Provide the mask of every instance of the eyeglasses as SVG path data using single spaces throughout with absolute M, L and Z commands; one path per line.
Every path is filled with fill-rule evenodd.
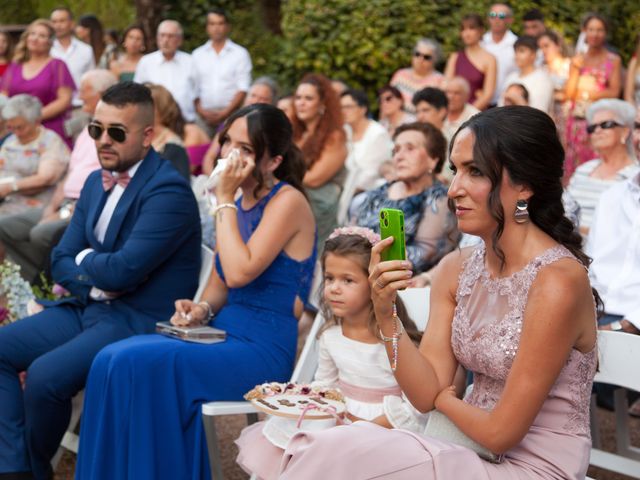
M 598 126 L 602 129 L 611 129 L 616 127 L 620 127 L 624 126 L 620 124 L 615 121 L 611 120 L 607 120 L 597 124 L 594 124 L 588 125 L 586 129 L 588 134 L 590 134 L 594 133 Z
M 106 128 L 107 133 L 109 137 L 113 140 L 118 143 L 122 143 L 126 141 L 127 132 L 124 127 L 116 126 L 111 126 Z M 93 140 L 97 140 L 102 137 L 103 132 L 105 131 L 105 127 L 99 124 L 95 123 L 90 123 L 88 126 L 88 134 Z
M 426 61 L 431 61 L 433 58 L 434 57 L 430 54 L 424 54 L 418 51 L 414 51 L 413 55 L 417 58 L 420 57 Z
M 501 12 L 489 12 L 488 15 L 489 18 L 493 19 L 497 18 L 503 20 L 510 17 L 511 15 L 507 13 Z

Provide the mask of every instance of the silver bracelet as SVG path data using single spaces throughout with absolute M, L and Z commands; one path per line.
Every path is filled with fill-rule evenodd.
M 207 315 L 206 322 L 204 323 L 208 323 L 214 316 L 211 306 L 208 302 L 204 301 L 200 301 L 197 305 L 203 307 L 206 311 Z

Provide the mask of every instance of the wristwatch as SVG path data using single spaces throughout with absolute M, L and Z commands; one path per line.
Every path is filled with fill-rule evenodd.
M 612 331 L 623 331 L 623 327 L 621 321 L 617 320 L 615 320 L 609 324 Z

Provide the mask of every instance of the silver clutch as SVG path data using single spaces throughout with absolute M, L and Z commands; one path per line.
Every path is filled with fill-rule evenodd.
M 423 434 L 427 436 L 446 441 L 465 447 L 475 452 L 482 458 L 493 463 L 501 463 L 503 459 L 503 455 L 494 453 L 479 444 L 464 434 L 446 415 L 436 410 L 429 412 L 429 418 Z

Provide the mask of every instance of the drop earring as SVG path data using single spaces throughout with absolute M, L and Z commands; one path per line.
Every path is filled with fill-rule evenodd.
M 516 208 L 514 214 L 515 223 L 522 224 L 529 222 L 528 202 L 525 200 L 518 200 L 516 204 Z

